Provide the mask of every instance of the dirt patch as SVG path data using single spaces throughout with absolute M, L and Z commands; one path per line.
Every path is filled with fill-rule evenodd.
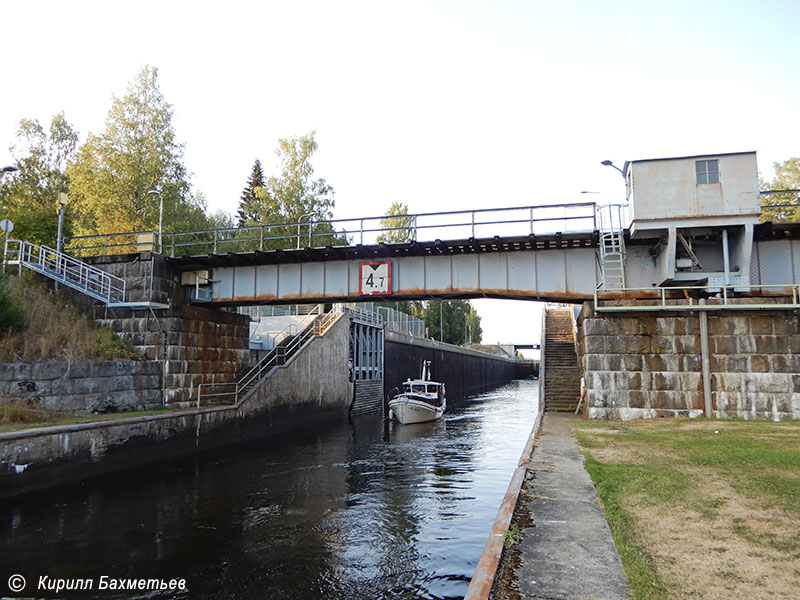
M 695 495 L 705 498 L 715 507 L 713 518 L 704 517 L 699 511 L 634 502 L 628 507 L 639 526 L 646 550 L 655 560 L 659 574 L 670 588 L 681 591 L 673 597 L 709 600 L 726 600 L 733 598 L 764 599 L 797 599 L 800 588 L 800 572 L 797 561 L 800 556 L 800 548 L 791 553 L 791 546 L 798 543 L 796 518 L 787 512 L 767 510 L 746 504 L 737 491 L 708 473 L 706 477 L 693 478 L 700 486 Z M 789 552 L 778 550 L 775 546 L 787 548 Z

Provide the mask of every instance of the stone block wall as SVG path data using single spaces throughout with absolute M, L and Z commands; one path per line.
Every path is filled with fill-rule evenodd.
M 703 414 L 705 402 L 702 377 L 702 359 L 698 315 L 694 313 L 638 313 L 594 314 L 591 303 L 586 303 L 579 318 L 578 342 L 579 360 L 587 384 L 586 415 L 590 418 L 617 418 L 624 419 L 664 416 L 699 416 Z M 722 310 L 710 312 L 708 317 L 709 353 L 713 414 L 718 417 L 800 419 L 800 315 L 793 311 L 771 311 L 767 312 Z
M 155 302 L 165 304 L 183 302 L 182 289 L 177 283 L 178 274 L 175 274 L 164 256 L 147 252 L 136 254 L 126 254 L 91 257 L 83 257 L 80 259 L 126 281 L 126 300 L 130 302 Z
M 227 383 L 235 381 L 253 362 L 256 355 L 249 350 L 249 320 L 247 316 L 221 310 L 204 308 L 181 304 L 176 304 L 165 310 L 150 312 L 142 311 L 114 310 L 109 313 L 108 318 L 97 320 L 131 343 L 146 359 L 160 362 L 164 370 L 168 404 L 195 401 L 197 397 L 197 386 L 201 383 Z
M 102 413 L 151 409 L 162 405 L 161 364 L 151 361 L 119 361 L 95 363 L 56 361 L 37 363 L 12 363 L 0 364 L 0 404 L 15 403 L 29 407 L 65 413 L 80 414 Z

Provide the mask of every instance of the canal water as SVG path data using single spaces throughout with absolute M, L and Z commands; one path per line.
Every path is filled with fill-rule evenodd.
M 185 578 L 189 591 L 182 593 L 120 593 L 119 598 L 365 599 L 462 598 L 535 418 L 538 402 L 538 380 L 519 380 L 450 408 L 441 422 L 402 426 L 367 417 L 241 444 L 62 487 L 0 505 L 0 575 L 22 574 L 31 582 L 46 574 L 51 578 Z M 115 597 L 95 591 L 77 597 Z

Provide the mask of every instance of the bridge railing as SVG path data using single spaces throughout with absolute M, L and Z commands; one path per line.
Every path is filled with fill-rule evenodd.
M 521 236 L 560 233 L 582 233 L 595 231 L 598 225 L 596 203 L 572 203 L 423 213 L 405 215 L 362 217 L 343 219 L 302 221 L 185 232 L 172 232 L 163 234 L 163 252 L 172 256 L 196 254 L 214 254 L 282 249 L 373 244 L 383 241 L 390 243 L 478 238 L 501 236 Z M 158 232 L 144 231 L 71 237 L 67 239 L 67 246 L 71 254 L 114 254 L 154 250 Z
M 775 285 L 736 284 L 732 285 L 678 286 L 654 288 L 623 288 L 613 290 L 613 294 L 603 294 L 603 290 L 594 290 L 594 307 L 597 312 L 682 311 L 753 310 L 800 309 L 800 285 L 795 284 Z M 736 296 L 735 292 L 748 291 L 749 297 Z M 761 297 L 775 299 L 775 303 L 759 301 Z M 712 292 L 714 296 L 706 297 Z M 754 292 L 761 294 L 753 296 Z

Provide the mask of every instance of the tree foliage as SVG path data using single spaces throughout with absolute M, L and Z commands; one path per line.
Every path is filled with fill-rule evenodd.
M 347 243 L 342 236 L 337 234 L 329 223 L 334 205 L 334 190 L 323 178 L 315 179 L 311 159 L 317 147 L 313 131 L 303 136 L 279 140 L 276 153 L 280 159 L 281 173 L 277 176 L 270 176 L 262 187 L 256 186 L 252 187 L 252 195 L 248 194 L 246 210 L 240 205 L 240 225 L 246 226 L 259 225 L 269 226 L 266 230 L 269 239 L 259 247 L 268 248 L 290 248 L 297 244 L 319 246 Z
M 380 227 L 383 231 L 376 240 L 380 243 L 406 243 L 414 241 L 415 237 L 415 220 L 413 216 L 408 216 L 408 207 L 401 203 L 395 201 L 391 205 L 385 215 L 380 222 Z
M 24 119 L 20 121 L 16 136 L 16 142 L 9 148 L 19 171 L 4 178 L 0 190 L 1 217 L 10 219 L 15 223 L 14 236 L 31 242 L 54 245 L 57 232 L 57 194 L 68 190 L 68 179 L 65 173 L 67 162 L 73 155 L 77 145 L 78 135 L 67 121 L 63 113 L 54 115 L 47 131 L 36 119 Z M 65 215 L 65 231 L 68 236 L 71 229 L 73 213 L 68 205 Z
M 800 206 L 797 201 L 800 196 L 797 192 L 786 192 L 788 193 L 766 195 L 762 196 L 762 205 L 777 206 L 771 209 L 764 209 L 761 216 L 761 221 L 786 222 L 800 222 Z M 800 158 L 794 157 L 780 163 L 774 163 L 775 179 L 770 182 L 761 181 L 761 191 L 784 190 L 800 190 Z M 792 207 L 780 206 L 790 204 L 797 205 Z
M 467 342 L 480 343 L 482 336 L 482 332 L 480 324 L 480 317 L 472 305 L 466 300 L 431 300 L 424 304 L 423 314 L 419 317 L 424 320 L 429 337 L 452 344 L 462 345 Z
M 202 228 L 206 225 L 204 199 L 191 195 L 187 172 L 183 162 L 183 145 L 178 142 L 172 123 L 173 110 L 159 89 L 157 67 L 146 66 L 137 74 L 123 98 L 114 97 L 106 121 L 105 131 L 98 135 L 90 134 L 67 170 L 70 181 L 70 193 L 77 216 L 76 230 L 83 234 L 145 230 L 155 230 L 159 224 L 159 201 L 163 199 L 163 219 L 165 231 L 183 231 Z M 149 194 L 151 190 L 158 190 L 161 195 Z

